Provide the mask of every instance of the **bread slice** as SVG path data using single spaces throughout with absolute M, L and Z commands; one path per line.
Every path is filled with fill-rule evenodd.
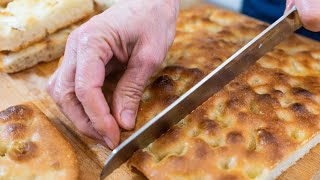
M 52 125 L 44 114 L 35 106 L 31 103 L 28 103 L 20 105 L 14 106 L 0 112 L 0 175 L 0 179 L 40 179 L 53 180 L 57 179 L 62 180 L 74 180 L 78 179 L 78 175 L 79 169 L 76 155 L 71 146 L 57 129 Z
M 0 51 L 17 51 L 33 43 L 41 40 L 49 34 L 51 34 L 80 20 L 88 16 L 94 12 L 93 1 L 91 0 L 58 0 L 60 1 L 52 0 L 14 0 L 13 2 L 9 3 L 7 7 L 0 11 Z
M 97 10 L 102 11 L 106 10 L 107 9 L 120 0 L 95 0 L 96 5 L 97 9 Z
M 50 61 L 55 60 L 62 56 L 64 52 L 66 42 L 69 35 L 71 31 L 75 29 L 80 24 L 76 24 L 69 27 L 59 31 L 53 34 L 48 36 L 47 38 L 40 42 L 31 45 L 17 52 L 0 53 L 0 71 L 2 72 L 11 73 L 18 72 L 25 69 L 29 68 L 41 62 L 46 62 Z
M 263 57 L 253 66 L 213 96 L 146 148 L 136 152 L 129 161 L 130 166 L 140 170 L 148 179 L 273 179 L 293 164 L 320 141 L 320 43 L 294 35 Z M 140 127 L 189 89 L 190 85 L 200 80 L 198 77 L 209 73 L 241 47 L 265 28 L 265 24 L 242 15 L 210 6 L 198 6 L 181 12 L 178 19 L 177 35 L 165 61 L 163 70 L 155 76 L 154 81 L 147 87 L 140 104 L 136 126 Z
M 0 0 L 0 8 L 2 6 L 6 6 L 8 3 L 12 1 L 13 0 Z

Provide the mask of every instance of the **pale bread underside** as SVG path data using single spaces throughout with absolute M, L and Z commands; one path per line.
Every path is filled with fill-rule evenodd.
M 59 31 L 53 34 L 48 36 L 46 39 L 41 42 L 33 44 L 23 49 L 18 52 L 9 52 L 8 54 L 0 53 L 0 71 L 8 73 L 12 73 L 20 71 L 31 67 L 41 62 L 46 62 L 58 59 L 60 57 L 63 55 L 65 46 L 68 36 L 72 30 L 76 28 L 78 25 L 73 25 L 68 28 Z

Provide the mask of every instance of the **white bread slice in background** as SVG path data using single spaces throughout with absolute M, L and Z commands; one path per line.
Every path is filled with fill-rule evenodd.
M 8 4 L 8 3 L 12 1 L 13 0 L 0 0 L 0 6 L 4 6 Z
M 14 0 L 8 4 L 6 8 L 0 10 L 0 51 L 17 51 L 33 43 L 44 39 L 48 34 L 52 34 L 58 30 L 68 26 L 94 13 L 94 6 L 92 0 Z
M 103 11 L 107 9 L 113 5 L 114 4 L 118 2 L 120 0 L 95 0 L 96 5 L 96 9 L 99 11 Z
M 55 60 L 62 56 L 64 52 L 66 42 L 69 35 L 71 31 L 75 29 L 79 25 L 73 25 L 48 36 L 45 40 L 31 45 L 23 49 L 18 52 L 9 52 L 8 54 L 0 53 L 0 72 L 12 73 L 20 71 L 31 67 L 41 62 L 46 62 L 50 61 Z
M 66 41 L 70 32 L 83 23 L 85 21 L 80 21 L 80 22 L 58 31 L 50 35 L 45 33 L 45 35 L 40 42 L 32 43 L 33 44 L 28 43 L 23 45 L 18 48 L 18 52 L 9 51 L 5 52 L 0 52 L 0 72 L 13 73 L 18 72 L 31 67 L 41 62 L 48 62 L 57 59 L 63 55 Z M 111 6 L 119 0 L 95 0 L 95 9 L 100 12 L 106 10 Z M 94 12 L 89 10 L 85 17 L 90 17 L 99 12 Z M 31 1 L 35 2 L 38 0 L 23 0 L 26 1 Z M 182 2 L 183 6 L 187 0 L 183 0 Z M 0 27 L 0 32 L 4 29 Z M 0 39 L 4 37 L 0 34 Z M 49 2 L 49 0 L 41 0 L 44 1 Z M 199 0 L 191 0 L 195 2 Z M 0 10 L 0 18 L 2 16 Z M 81 1 L 83 2 L 83 0 L 78 0 L 78 2 Z M 21 0 L 14 0 L 17 1 L 23 1 Z M 0 24 L 1 26 L 1 18 L 0 20 Z M 48 28 L 50 25 L 48 22 Z M 68 0 L 71 1 L 76 1 L 74 0 Z M 61 15 L 61 16 L 63 20 L 63 16 Z M 60 21 L 58 19 L 57 23 Z M 64 11 L 68 11 L 67 9 Z M 0 44 L 2 43 L 0 40 Z

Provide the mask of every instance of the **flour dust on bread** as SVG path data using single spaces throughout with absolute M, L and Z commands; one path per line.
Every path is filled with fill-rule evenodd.
M 148 179 L 270 179 L 274 179 L 305 154 L 320 141 L 320 43 L 294 35 L 263 57 L 253 66 L 204 103 L 170 130 L 152 143 L 147 148 L 137 151 L 129 161 L 130 166 L 140 170 Z M 182 11 L 178 18 L 177 35 L 160 72 L 153 77 L 153 82 L 148 86 L 143 94 L 137 121 L 138 128 L 140 127 L 189 89 L 189 83 L 194 84 L 219 65 L 250 40 L 266 28 L 266 24 L 247 17 L 211 6 L 198 6 L 191 9 Z
M 5 110 L 0 112 L 0 179 L 7 179 L 11 180 L 20 179 L 38 179 L 53 180 L 57 179 L 62 180 L 74 180 L 78 179 L 78 163 L 75 152 L 73 151 L 72 146 L 68 143 L 60 132 L 55 128 L 44 114 L 36 107 L 31 103 L 26 103 L 24 104 L 10 107 Z
M 35 42 L 40 41 L 48 35 L 53 33 L 60 29 L 64 28 L 88 16 L 94 12 L 93 0 L 14 0 L 8 4 L 6 8 L 0 10 L 0 51 L 17 51 Z
M 57 59 L 62 56 L 64 52 L 67 39 L 69 35 L 73 30 L 79 26 L 79 22 L 78 24 L 72 25 L 51 35 L 50 35 L 40 42 L 34 43 L 23 49 L 17 52 L 12 52 L 0 53 L 0 72 L 13 73 L 21 71 L 31 67 L 41 62 L 48 62 Z

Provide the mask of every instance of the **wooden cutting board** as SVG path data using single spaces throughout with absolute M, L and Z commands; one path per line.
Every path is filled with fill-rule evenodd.
M 77 155 L 80 164 L 80 175 L 81 179 L 87 180 L 99 179 L 99 174 L 103 166 L 105 160 L 110 153 L 110 150 L 103 146 L 87 138 L 79 133 L 68 119 L 64 116 L 45 91 L 45 86 L 47 80 L 57 67 L 57 61 L 54 62 L 44 63 L 25 71 L 10 75 L 0 73 L 0 100 L 0 109 L 4 109 L 9 106 L 28 101 L 35 101 L 35 105 L 39 107 L 49 118 L 52 122 L 72 145 Z M 282 180 L 286 179 L 291 180 L 298 179 L 296 180 L 309 179 L 320 180 L 320 144 L 310 151 L 305 157 L 298 161 L 295 165 L 291 167 L 278 178 Z M 130 171 L 125 164 L 119 168 L 110 176 L 106 179 L 142 179 L 142 177 Z

